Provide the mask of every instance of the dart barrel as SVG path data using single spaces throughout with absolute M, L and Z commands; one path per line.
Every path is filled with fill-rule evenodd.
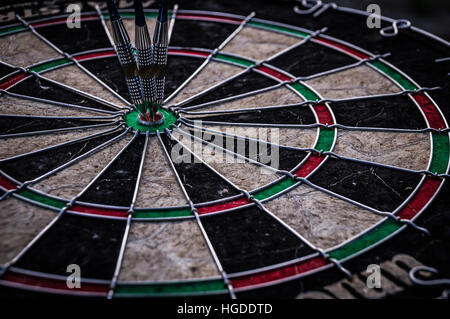
M 116 52 L 123 70 L 127 85 L 130 95 L 133 104 L 139 108 L 143 103 L 141 95 L 140 86 L 140 81 L 138 73 L 138 69 L 135 60 L 131 43 L 121 20 L 111 22 L 112 26 L 113 40 L 114 38 Z
M 167 10 L 165 4 L 161 7 L 156 27 L 155 25 L 153 52 L 153 60 L 155 76 L 156 86 L 156 101 L 157 105 L 161 105 L 164 100 L 165 76 L 165 72 L 167 63 L 168 43 L 168 31 L 167 14 Z
M 163 47 L 155 46 L 154 49 L 154 67 L 155 71 L 156 91 L 156 102 L 159 106 L 162 104 L 164 99 L 165 79 L 165 72 L 167 61 L 167 47 Z
M 107 5 L 110 16 L 114 45 L 120 63 L 123 70 L 130 97 L 132 102 L 141 113 L 145 112 L 145 109 L 141 95 L 140 79 L 138 74 L 138 70 L 133 51 L 130 39 L 121 19 L 117 8 L 112 0 L 107 0 Z
M 146 26 L 142 26 L 140 27 L 136 27 L 136 47 L 138 62 L 139 70 L 139 74 L 141 78 L 142 93 L 142 97 L 145 102 L 153 103 L 155 99 L 156 94 L 155 81 L 154 73 L 152 64 L 153 56 L 153 51 L 151 43 Z

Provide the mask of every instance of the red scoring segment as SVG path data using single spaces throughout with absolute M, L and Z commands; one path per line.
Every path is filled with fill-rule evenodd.
M 246 205 L 252 203 L 246 198 L 242 198 L 237 200 L 226 202 L 219 204 L 200 207 L 196 210 L 198 210 L 198 214 L 201 215 L 217 212 L 234 208 Z
M 75 204 L 70 210 L 74 212 L 79 212 L 89 214 L 107 216 L 114 217 L 127 218 L 128 214 L 129 213 L 125 210 L 117 210 L 105 208 L 101 208 L 90 206 L 85 205 Z
M 442 179 L 434 177 L 427 177 L 422 185 L 421 185 L 419 190 L 403 209 L 398 213 L 398 217 L 402 219 L 410 220 L 416 216 L 430 201 L 431 199 L 436 193 L 442 183 Z
M 181 13 L 177 15 L 178 20 L 179 19 L 196 20 L 205 21 L 226 23 L 233 24 L 240 24 L 244 21 L 242 19 L 206 14 L 183 14 Z M 49 20 L 40 22 L 30 23 L 31 27 L 37 28 L 49 26 L 53 25 L 64 24 L 67 22 L 67 18 L 59 18 L 57 19 Z M 80 18 L 81 21 L 92 21 L 99 20 L 99 15 L 87 15 Z
M 311 174 L 324 160 L 325 158 L 324 156 L 312 155 L 307 159 L 307 160 L 298 170 L 294 172 L 294 176 L 295 175 L 299 177 L 305 178 Z
M 230 282 L 235 289 L 264 284 L 267 283 L 272 282 L 286 278 L 300 275 L 331 264 L 330 262 L 320 257 L 316 257 L 308 260 L 296 263 L 295 264 L 258 273 L 258 274 L 245 275 L 240 277 L 230 278 Z
M 210 54 L 209 52 L 200 51 L 196 50 L 185 50 L 169 49 L 168 52 L 169 54 L 180 55 L 186 56 L 186 55 L 190 56 L 194 56 L 207 58 Z
M 60 18 L 62 19 L 57 19 L 48 21 L 32 23 L 30 25 L 35 28 L 44 27 L 54 25 L 63 24 L 67 23 L 67 18 Z M 96 15 L 94 16 L 82 16 L 80 19 L 80 21 L 88 21 L 97 20 L 100 18 Z
M 0 174 L 0 186 L 7 190 L 11 190 L 16 189 L 18 185 L 17 185 L 5 177 Z
M 278 79 L 283 82 L 289 82 L 295 79 L 292 78 L 292 77 L 285 75 L 276 70 L 273 69 L 266 66 L 260 66 L 255 69 L 263 73 L 265 73 L 269 75 Z
M 447 127 L 443 118 L 433 103 L 425 94 L 421 93 L 415 93 L 411 94 L 414 99 L 418 104 L 421 108 L 425 115 L 428 121 L 431 128 L 438 129 L 443 129 Z
M 233 24 L 239 24 L 244 21 L 241 19 L 229 17 L 219 16 L 207 14 L 183 14 L 181 13 L 177 15 L 178 20 L 179 19 L 196 20 L 205 21 L 226 23 Z M 67 22 L 67 18 L 60 18 L 57 19 L 46 21 L 31 23 L 30 24 L 32 27 L 37 28 L 49 26 L 53 25 L 64 24 Z M 99 15 L 87 15 L 80 18 L 81 21 L 90 21 L 99 20 Z
M 28 75 L 22 72 L 21 73 L 15 74 L 9 76 L 0 83 L 0 89 L 5 90 L 12 86 L 13 85 L 25 79 Z
M 14 286 L 19 286 L 38 287 L 45 288 L 51 290 L 65 291 L 69 291 L 75 294 L 85 294 L 87 293 L 102 296 L 106 296 L 109 290 L 109 285 L 105 284 L 101 284 L 81 282 L 81 287 L 76 289 L 71 289 L 67 286 L 67 282 L 64 280 L 53 279 L 25 274 L 19 273 L 12 271 L 8 271 L 2 276 L 1 280 L 4 284 Z
M 357 58 L 363 60 L 368 59 L 371 57 L 370 56 L 358 50 L 331 40 L 330 40 L 320 36 L 315 38 L 315 41 L 319 42 L 323 44 L 337 48 Z
M 178 13 L 177 18 L 181 19 L 198 20 L 204 21 L 219 22 L 234 24 L 239 24 L 243 22 L 243 20 L 229 17 L 211 15 L 203 14 L 179 14 Z
M 74 59 L 78 61 L 83 61 L 96 58 L 111 57 L 116 55 L 115 51 L 111 50 L 106 51 L 84 54 L 74 56 Z
M 335 124 L 331 113 L 328 108 L 325 104 L 317 104 L 319 105 L 314 105 L 313 108 L 318 118 L 318 122 L 322 124 L 331 125 Z

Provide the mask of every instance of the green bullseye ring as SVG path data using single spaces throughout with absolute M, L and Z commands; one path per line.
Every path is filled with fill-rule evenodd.
M 147 132 L 156 133 L 156 131 L 163 132 L 166 128 L 170 129 L 178 120 L 178 115 L 168 110 L 161 109 L 159 110 L 164 116 L 164 121 L 161 125 L 155 126 L 147 126 L 143 125 L 138 122 L 138 115 L 139 113 L 136 109 L 130 112 L 125 115 L 125 122 L 127 126 L 132 128 L 134 131 L 138 130 L 142 132 Z

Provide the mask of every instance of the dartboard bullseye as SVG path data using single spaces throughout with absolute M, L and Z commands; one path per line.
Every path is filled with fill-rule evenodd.
M 449 208 L 447 203 L 450 150 L 448 119 L 450 43 L 403 21 L 378 16 L 380 28 L 368 27 L 368 13 L 318 1 L 245 1 L 128 2 L 112 1 L 78 4 L 66 11 L 70 2 L 61 1 L 47 7 L 4 6 L 0 14 L 0 295 L 34 297 L 49 294 L 105 298 L 189 296 L 315 298 L 371 298 L 442 297 L 449 277 Z

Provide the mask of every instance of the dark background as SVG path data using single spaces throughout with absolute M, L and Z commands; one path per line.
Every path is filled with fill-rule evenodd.
M 430 32 L 440 36 L 450 42 L 450 0 L 334 0 L 335 3 L 341 6 L 346 6 L 365 11 L 368 5 L 374 3 L 380 5 L 381 9 L 381 14 L 388 17 L 396 19 L 408 19 L 416 26 Z M 327 3 L 332 1 L 323 1 Z
M 450 41 L 450 0 L 333 0 L 323 0 L 324 3 L 334 2 L 339 5 L 353 8 L 365 11 L 368 5 L 374 3 L 380 5 L 382 15 L 393 18 L 398 19 L 404 18 L 410 20 L 414 25 Z M 199 6 L 212 10 L 216 7 L 222 7 L 226 3 L 230 12 L 234 11 L 239 14 L 243 14 L 239 8 L 239 4 L 246 6 L 246 0 L 237 1 L 233 0 L 228 1 L 220 0 L 168 0 L 169 9 L 177 2 L 181 9 L 194 9 Z M 31 4 L 36 7 L 48 6 L 49 4 L 72 3 L 86 2 L 93 3 L 97 2 L 104 4 L 104 1 L 70 0 L 0 0 L 0 15 L 5 7 L 12 5 L 17 8 L 21 8 L 25 3 L 27 7 Z M 258 0 L 262 7 L 266 3 L 282 3 L 287 6 L 293 6 L 298 2 L 294 0 Z M 116 0 L 122 4 L 128 3 L 132 8 L 132 0 Z M 155 0 L 151 7 L 157 8 L 158 0 Z M 147 3 L 152 0 L 144 0 Z

